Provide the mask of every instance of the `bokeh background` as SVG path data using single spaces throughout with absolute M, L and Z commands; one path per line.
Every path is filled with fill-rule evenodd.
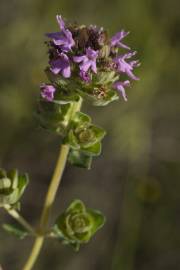
M 179 0 L 88 0 L 1 0 L 0 5 L 0 58 L 0 166 L 7 168 L 12 168 L 16 167 L 23 171 L 29 172 L 31 181 L 23 201 L 22 212 L 33 225 L 37 224 L 45 194 L 59 150 L 59 138 L 40 129 L 34 119 L 34 113 L 39 92 L 39 84 L 45 80 L 43 70 L 47 63 L 47 55 L 43 33 L 58 30 L 54 16 L 58 13 L 65 17 L 83 24 L 94 24 L 103 25 L 112 34 L 123 28 L 131 32 L 126 40 L 138 53 L 138 57 L 142 64 L 136 73 L 141 79 L 128 92 L 129 100 L 127 104 L 121 99 L 104 108 L 84 106 L 83 110 L 91 114 L 95 122 L 105 128 L 108 132 L 103 145 L 103 155 L 94 161 L 92 170 L 88 171 L 67 166 L 53 212 L 52 219 L 67 206 L 75 198 L 80 198 L 90 207 L 101 209 L 107 217 L 107 222 L 105 226 L 92 240 L 88 245 L 82 247 L 79 253 L 75 253 L 70 247 L 65 247 L 52 240 L 47 241 L 34 270 L 101 270 L 180 270 L 180 151 L 179 147 L 180 133 L 179 123 L 180 117 L 180 4 Z M 20 270 L 32 246 L 32 239 L 20 241 L 0 230 L 0 263 L 4 270 Z M 14 221 L 1 210 L 0 209 L 0 223 Z

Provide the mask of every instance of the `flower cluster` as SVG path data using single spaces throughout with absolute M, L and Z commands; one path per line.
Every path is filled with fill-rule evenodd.
M 78 108 L 84 99 L 88 99 L 94 106 L 104 106 L 119 98 L 119 92 L 125 101 L 127 101 L 127 97 L 125 89 L 130 86 L 130 81 L 139 79 L 134 73 L 134 68 L 140 65 L 138 60 L 131 60 L 137 53 L 131 50 L 130 47 L 124 44 L 123 40 L 129 33 L 122 30 L 110 38 L 106 30 L 93 25 L 87 26 L 69 23 L 64 21 L 61 16 L 57 15 L 56 17 L 59 28 L 58 32 L 46 33 L 49 60 L 45 72 L 50 82 L 41 84 L 40 86 L 41 92 L 41 96 L 38 108 L 38 113 L 41 126 L 56 133 L 62 137 L 64 143 L 70 146 L 69 162 L 74 165 L 90 169 L 92 157 L 100 155 L 101 151 L 101 142 L 106 132 L 92 123 L 90 117 L 80 112 Z
M 117 33 L 110 39 L 106 30 L 93 25 L 87 26 L 79 26 L 76 24 L 65 23 L 61 16 L 57 15 L 56 17 L 59 28 L 59 32 L 50 33 L 46 34 L 48 40 L 46 43 L 48 47 L 49 59 L 49 66 L 45 69 L 50 79 L 50 84 L 41 84 L 41 94 L 42 98 L 48 101 L 58 100 L 58 91 L 63 95 L 63 99 L 72 94 L 72 87 L 76 93 L 84 97 L 87 96 L 92 98 L 94 105 L 105 105 L 114 100 L 118 99 L 117 91 L 121 94 L 125 101 L 127 101 L 127 96 L 125 90 L 125 88 L 130 86 L 130 80 L 138 80 L 138 77 L 133 74 L 133 69 L 139 65 L 139 61 L 130 59 L 137 53 L 130 50 L 130 47 L 124 44 L 123 39 L 130 33 L 123 30 Z M 62 93 L 66 90 L 66 96 Z

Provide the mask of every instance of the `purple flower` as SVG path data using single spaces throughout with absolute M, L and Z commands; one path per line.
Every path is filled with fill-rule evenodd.
M 63 53 L 61 53 L 57 59 L 53 60 L 50 61 L 50 67 L 51 65 L 50 69 L 52 72 L 52 73 L 56 74 L 61 73 L 65 78 L 69 78 L 71 76 L 71 72 L 69 59 L 67 55 Z
M 126 102 L 128 100 L 127 97 L 125 90 L 125 87 L 129 87 L 130 86 L 130 82 L 131 81 L 127 80 L 123 82 L 118 81 L 113 84 L 113 87 L 119 91 Z
M 125 32 L 123 29 L 122 31 L 115 34 L 111 39 L 111 46 L 114 47 L 112 46 L 124 48 L 129 50 L 131 48 L 121 42 L 123 38 L 127 36 L 129 33 L 130 32 Z
M 54 86 L 52 85 L 44 84 L 44 83 L 40 85 L 41 93 L 42 98 L 43 98 L 48 101 L 52 101 L 54 98 L 54 94 L 56 90 Z
M 139 80 L 139 78 L 135 76 L 132 72 L 135 66 L 136 67 L 140 65 L 139 61 L 134 61 L 126 62 L 125 60 L 130 58 L 136 54 L 136 52 L 133 52 L 119 56 L 114 59 L 113 60 L 117 67 L 117 69 L 119 72 L 126 73 L 131 79 L 135 80 Z
M 85 82 L 88 83 L 91 81 L 90 75 L 86 72 L 85 73 L 82 69 L 79 74 L 81 79 Z
M 73 39 L 72 34 L 69 30 L 65 28 L 65 24 L 61 16 L 59 15 L 57 15 L 56 18 L 60 28 L 61 32 L 57 32 L 45 34 L 48 36 L 46 37 L 52 38 L 55 45 L 59 46 L 62 51 L 67 52 L 71 50 L 71 49 L 75 44 L 74 40 Z
M 86 54 L 81 56 L 74 56 L 73 58 L 74 62 L 79 63 L 81 63 L 79 67 L 80 67 L 80 70 L 86 73 L 91 67 L 91 70 L 95 73 L 97 73 L 96 60 L 98 56 L 98 51 L 96 51 L 90 48 L 90 47 L 86 49 Z

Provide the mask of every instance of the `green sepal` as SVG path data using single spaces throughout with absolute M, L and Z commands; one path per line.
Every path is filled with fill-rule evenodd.
M 100 58 L 108 58 L 108 57 L 110 53 L 111 49 L 109 45 L 105 45 L 100 49 L 99 54 Z
M 103 72 L 98 72 L 95 76 L 94 74 L 93 80 L 94 84 L 99 85 L 105 85 L 114 83 L 118 78 L 120 77 L 115 74 L 118 74 L 114 71 L 101 71 Z
M 28 236 L 29 233 L 24 228 L 17 225 L 11 224 L 3 224 L 2 226 L 4 230 L 8 233 L 13 235 L 19 238 L 19 239 L 23 239 L 27 236 Z
M 54 103 L 63 104 L 76 101 L 79 96 L 88 100 L 95 106 L 104 106 L 118 99 L 119 97 L 117 91 L 111 89 L 112 84 L 120 78 L 118 77 L 114 71 L 100 71 L 92 76 L 92 80 L 90 84 L 86 84 L 80 79 L 75 76 L 68 79 L 66 79 L 60 74 L 55 75 L 47 68 L 45 71 L 47 76 L 51 82 L 55 86 L 57 90 L 55 93 Z M 101 88 L 105 89 L 105 92 L 101 94 Z
M 119 95 L 118 95 L 117 91 L 110 89 L 109 88 L 104 97 L 99 97 L 100 91 L 99 93 L 99 89 L 96 85 L 94 88 L 94 90 L 92 90 L 92 86 L 90 89 L 85 89 L 84 91 L 79 89 L 77 91 L 82 97 L 86 99 L 90 102 L 95 106 L 105 106 L 112 102 L 117 100 L 119 99 Z M 97 95 L 96 93 L 97 91 Z
M 96 106 L 105 106 L 112 102 L 117 100 L 119 99 L 119 95 L 118 95 L 117 91 L 111 90 L 109 90 L 104 98 L 100 99 L 98 99 L 94 100 L 93 105 Z
M 85 168 L 89 170 L 91 168 L 92 160 L 92 156 L 90 156 L 86 154 L 81 151 L 76 150 L 72 149 L 71 149 L 68 156 L 68 161 L 73 165 L 78 167 Z

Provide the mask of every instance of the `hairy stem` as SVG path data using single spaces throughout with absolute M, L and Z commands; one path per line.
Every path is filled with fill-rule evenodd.
M 27 230 L 30 234 L 34 235 L 36 234 L 32 226 L 19 214 L 16 210 L 11 208 L 7 205 L 8 206 L 4 206 L 4 208 L 8 213 L 10 215 Z
M 58 188 L 59 185 L 61 181 L 64 169 L 66 164 L 67 158 L 69 151 L 69 145 L 62 144 L 59 155 L 53 176 L 48 189 L 45 201 L 40 220 L 39 235 L 37 236 L 30 255 L 24 267 L 23 266 L 23 270 L 31 270 L 33 267 L 39 255 L 45 239 L 45 236 L 49 219 L 50 211 L 54 202 Z M 68 120 L 70 120 L 76 112 L 80 110 L 82 101 L 80 98 L 79 102 L 74 103 Z

